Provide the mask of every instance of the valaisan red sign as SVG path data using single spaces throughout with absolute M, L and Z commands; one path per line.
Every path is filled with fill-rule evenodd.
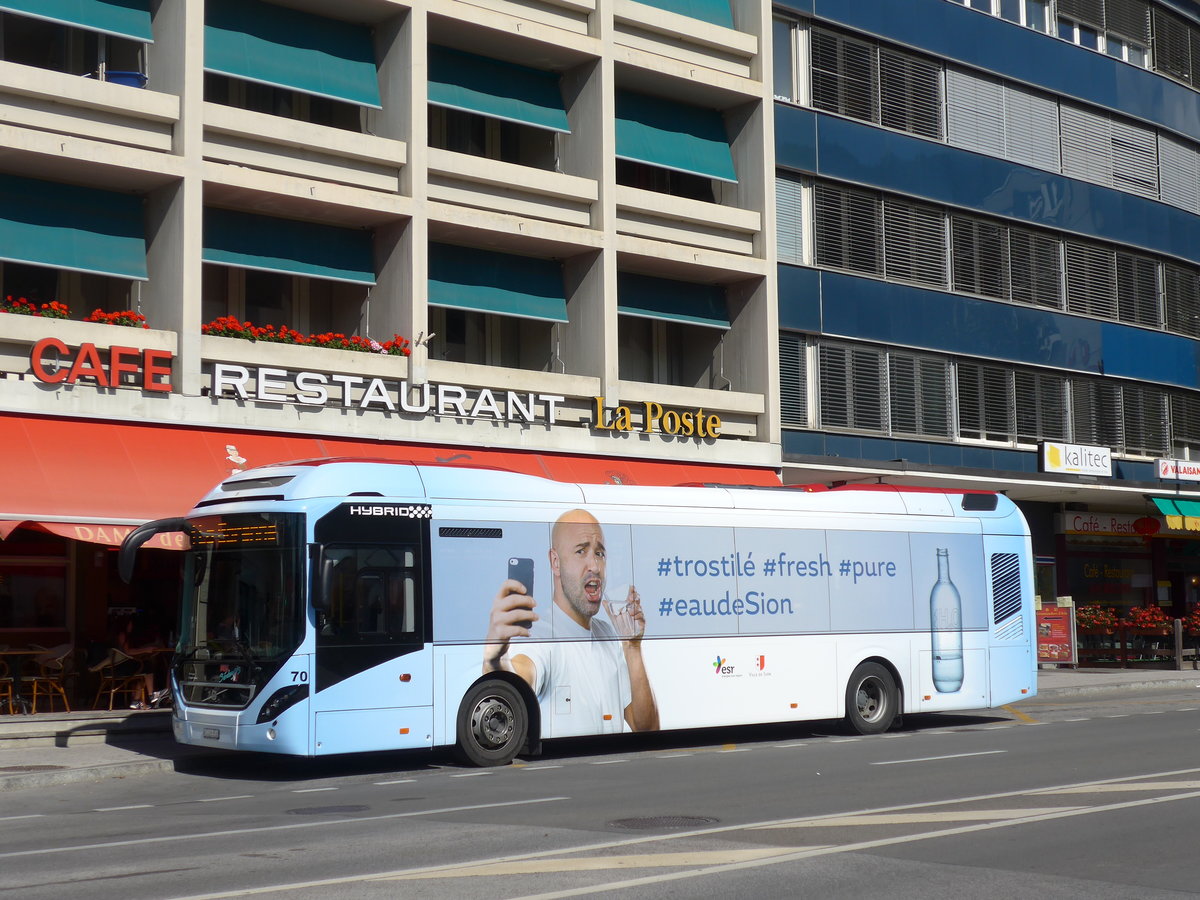
M 38 341 L 31 350 L 30 363 L 32 373 L 37 380 L 50 384 L 67 384 L 88 383 L 107 388 L 127 386 L 153 392 L 170 392 L 172 388 L 170 381 L 173 356 L 169 351 L 118 346 L 99 348 L 93 343 L 84 343 L 74 350 L 57 338 L 49 337 Z

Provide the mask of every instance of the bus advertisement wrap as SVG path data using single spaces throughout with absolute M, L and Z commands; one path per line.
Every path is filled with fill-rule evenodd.
M 642 694 L 646 721 L 664 728 L 712 725 L 705 709 L 718 708 L 721 722 L 735 709 L 746 722 L 781 717 L 804 683 L 821 683 L 815 670 L 833 665 L 827 642 L 814 639 L 799 653 L 794 636 L 851 633 L 873 635 L 880 646 L 917 641 L 911 652 L 928 667 L 920 683 L 933 682 L 936 693 L 984 694 L 984 650 L 963 652 L 963 632 L 976 632 L 984 648 L 988 622 L 982 539 L 978 534 L 603 523 L 585 509 L 563 513 L 554 523 L 436 520 L 432 532 L 432 576 L 443 602 L 433 630 L 436 643 L 483 645 L 453 678 L 469 683 L 485 672 L 503 670 L 522 676 L 538 698 L 546 737 L 638 729 L 637 697 Z M 958 607 L 946 613 L 936 632 L 954 660 L 936 660 L 931 595 L 939 581 L 938 559 L 943 550 Z M 509 560 L 533 560 L 534 596 L 509 577 Z M 934 671 L 935 665 L 953 667 L 949 681 Z

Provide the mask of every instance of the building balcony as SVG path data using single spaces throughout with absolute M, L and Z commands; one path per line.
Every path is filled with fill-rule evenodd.
M 631 0 L 616 0 L 614 5 L 615 43 L 633 50 L 658 55 L 684 63 L 747 79 L 755 77 L 754 59 L 759 51 L 759 41 L 756 36 Z
M 404 142 L 213 103 L 204 103 L 204 156 L 208 161 L 389 193 L 399 192 L 401 168 L 407 163 L 407 146 Z
M 428 193 L 430 200 L 587 228 L 592 221 L 592 206 L 599 196 L 596 182 L 590 179 L 450 151 L 431 148 L 429 154 Z
M 762 228 L 760 212 L 704 202 L 626 186 L 617 186 L 616 198 L 618 219 L 617 229 L 620 234 L 690 246 L 727 253 L 751 256 L 755 253 L 755 238 Z

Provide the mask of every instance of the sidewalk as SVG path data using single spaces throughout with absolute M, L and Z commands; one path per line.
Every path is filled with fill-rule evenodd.
M 7 791 L 176 771 L 178 764 L 226 752 L 177 745 L 171 736 L 169 710 L 142 712 L 47 714 L 36 716 L 0 716 L 0 794 Z M 1126 690 L 1200 688 L 1200 671 L 1188 668 L 1181 671 L 1116 669 L 1039 669 L 1038 697 L 1059 697 Z

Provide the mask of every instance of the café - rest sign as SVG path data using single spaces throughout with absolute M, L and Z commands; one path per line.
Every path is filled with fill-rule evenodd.
M 214 362 L 209 378 L 209 396 L 261 403 L 377 410 L 411 415 L 494 420 L 500 422 L 558 424 L 559 406 L 568 400 L 562 395 L 468 387 L 444 383 L 412 384 L 406 380 L 268 367 L 252 367 Z M 72 349 L 56 338 L 45 338 L 35 343 L 30 356 L 31 373 L 40 382 L 58 385 L 90 384 L 104 388 L 133 387 L 152 392 L 171 392 L 172 353 L 115 346 L 104 350 L 89 342 Z M 677 410 L 652 400 L 629 404 L 609 405 L 603 396 L 590 398 L 594 418 L 582 424 L 599 433 L 657 433 L 686 438 L 719 438 L 722 425 L 721 416 L 703 409 Z

